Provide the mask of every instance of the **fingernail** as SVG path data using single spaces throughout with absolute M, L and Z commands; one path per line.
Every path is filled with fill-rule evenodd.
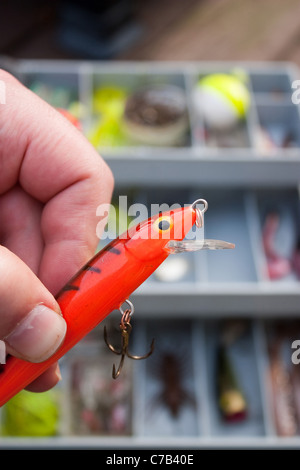
M 28 361 L 36 363 L 43 362 L 53 355 L 59 347 L 64 339 L 66 331 L 66 323 L 62 316 L 44 305 L 37 305 L 16 327 L 5 339 L 6 344 L 11 347 L 16 356 Z

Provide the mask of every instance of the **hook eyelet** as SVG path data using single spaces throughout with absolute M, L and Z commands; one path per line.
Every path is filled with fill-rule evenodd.
M 127 304 L 129 308 L 129 316 L 131 317 L 133 315 L 134 311 L 134 306 L 131 301 L 128 300 L 128 299 L 126 300 L 120 305 L 119 310 L 122 315 L 123 316 L 128 309 L 127 308 L 124 312 L 124 310 L 122 306 L 124 305 L 122 304 Z
M 206 200 L 204 199 L 196 199 L 191 206 L 194 211 L 195 209 L 196 215 L 196 225 L 198 228 L 202 228 L 203 226 L 203 214 L 207 211 L 208 207 L 208 204 Z M 197 205 L 198 204 L 203 204 L 204 206 L 205 207 L 201 210 L 196 207 Z

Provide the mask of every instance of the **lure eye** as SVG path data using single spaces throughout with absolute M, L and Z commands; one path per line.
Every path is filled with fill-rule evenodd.
M 172 228 L 173 224 L 173 222 L 171 218 L 167 216 L 161 216 L 154 222 L 154 226 L 160 233 L 165 232 L 166 232 Z
M 161 220 L 160 222 L 159 220 L 158 227 L 160 231 L 163 231 L 168 230 L 170 227 L 170 222 L 167 220 Z

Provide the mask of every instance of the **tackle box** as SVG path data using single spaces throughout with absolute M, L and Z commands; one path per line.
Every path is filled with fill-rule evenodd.
M 291 63 L 217 63 L 107 62 L 16 60 L 3 56 L 0 65 L 14 74 L 26 85 L 58 107 L 77 106 L 82 131 L 88 136 L 95 122 L 94 96 L 101 87 L 124 88 L 128 94 L 151 85 L 177 86 L 181 89 L 186 99 L 188 124 L 182 143 L 172 146 L 149 146 L 124 142 L 96 146 L 114 172 L 116 186 L 114 203 L 118 205 L 118 195 L 128 195 L 128 204 L 143 203 L 150 210 L 153 204 L 188 204 L 199 198 L 208 200 L 204 232 L 206 238 L 223 239 L 236 244 L 234 250 L 199 252 L 171 256 L 130 298 L 135 305 L 133 354 L 145 354 L 154 335 L 157 344 L 154 355 L 146 361 L 127 361 L 123 381 L 115 392 L 117 405 L 112 409 L 105 390 L 103 403 L 98 402 L 92 389 L 94 382 L 108 388 L 106 378 L 111 375 L 112 364 L 119 357 L 104 351 L 101 325 L 92 336 L 83 341 L 62 360 L 63 380 L 57 391 L 59 398 L 60 421 L 57 436 L 40 439 L 2 436 L 0 446 L 97 447 L 254 447 L 297 447 L 300 443 L 298 428 L 284 438 L 276 426 L 276 400 L 271 399 L 273 382 L 270 378 L 274 350 L 269 346 L 272 336 L 269 332 L 278 321 L 297 326 L 285 344 L 284 358 L 286 367 L 292 367 L 292 342 L 297 339 L 300 298 L 299 273 L 293 263 L 300 236 L 299 182 L 300 178 L 300 123 L 299 106 L 292 101 L 294 81 L 300 78 L 298 69 Z M 199 78 L 215 72 L 244 74 L 249 91 L 251 105 L 245 120 L 229 135 L 208 133 L 204 122 L 195 111 L 193 93 Z M 249 408 L 246 419 L 238 423 L 228 423 L 221 417 L 216 389 L 216 355 L 220 325 L 228 319 L 247 324 L 246 330 L 229 352 Z M 179 343 L 183 347 L 177 370 L 182 372 L 182 390 L 177 391 L 183 402 L 178 417 L 172 417 L 166 403 L 160 363 L 165 351 L 177 353 Z M 274 240 L 276 251 L 289 267 L 284 275 L 273 276 L 264 240 L 268 218 L 275 212 L 278 224 Z M 78 370 L 84 370 L 91 383 L 91 389 L 85 392 L 102 417 L 100 425 L 83 400 Z M 112 314 L 107 320 L 112 329 L 111 317 L 118 326 L 118 317 Z M 109 423 L 111 418 L 117 424 L 114 430 Z
M 187 100 L 189 126 L 185 140 L 180 146 L 166 147 L 115 145 L 101 146 L 101 154 L 108 159 L 117 183 L 132 185 L 138 181 L 141 185 L 183 186 L 193 184 L 221 186 L 269 185 L 275 186 L 297 185 L 299 177 L 299 157 L 300 133 L 298 125 L 299 119 L 299 107 L 293 103 L 292 97 L 297 98 L 297 88 L 291 88 L 299 77 L 297 68 L 291 63 L 218 63 L 126 62 L 95 62 L 24 60 L 18 61 L 1 58 L 2 66 L 15 74 L 28 86 L 43 82 L 51 87 L 69 88 L 73 99 L 78 100 L 84 106 L 85 112 L 81 119 L 84 131 L 88 131 L 93 120 L 93 95 L 98 88 L 104 86 L 122 87 L 129 93 L 138 89 L 153 85 L 172 85 L 181 88 Z M 219 142 L 217 136 L 208 136 L 205 131 L 205 125 L 195 112 L 193 92 L 199 78 L 212 73 L 231 73 L 236 70 L 245 73 L 247 86 L 251 96 L 251 105 L 245 121 L 231 139 Z M 266 131 L 275 136 L 275 140 L 281 142 L 278 148 L 270 148 L 262 143 L 261 135 Z M 290 145 L 285 144 L 286 138 L 290 139 Z
M 129 347 L 133 354 L 142 355 L 148 351 L 151 341 L 155 338 L 155 348 L 152 356 L 142 362 L 126 359 L 121 375 L 114 381 L 111 376 L 113 364 L 118 364 L 119 358 L 106 348 L 103 339 L 103 324 L 97 328 L 62 359 L 60 365 L 63 379 L 56 388 L 44 394 L 44 400 L 39 400 L 38 408 L 26 399 L 33 394 L 24 391 L 1 409 L 1 448 L 81 448 L 130 449 L 148 448 L 152 449 L 247 448 L 298 448 L 300 439 L 299 418 L 299 344 L 295 350 L 291 346 L 300 333 L 300 321 L 287 319 L 275 321 L 246 318 L 208 319 L 185 317 L 169 319 L 153 319 L 150 313 L 146 317 L 133 320 L 133 337 Z M 227 373 L 218 368 L 218 349 L 226 334 L 226 329 L 234 331 L 226 349 L 234 373 L 238 392 L 245 398 L 245 415 L 231 420 L 226 417 L 220 404 L 222 394 L 218 388 L 219 374 Z M 117 347 L 120 340 L 117 326 L 118 318 L 112 313 L 113 317 L 103 321 L 107 327 L 110 341 Z M 283 381 L 284 389 L 278 394 L 279 381 Z

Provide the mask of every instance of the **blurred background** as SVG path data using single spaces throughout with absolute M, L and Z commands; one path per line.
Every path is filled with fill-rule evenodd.
M 205 219 L 206 238 L 224 239 L 237 245 L 234 251 L 187 253 L 169 259 L 132 297 L 136 312 L 131 346 L 133 354 L 145 354 L 154 336 L 156 345 L 153 355 L 144 362 L 127 361 L 118 381 L 111 379 L 112 364 L 119 359 L 105 348 L 102 324 L 61 361 L 63 379 L 58 387 L 44 394 L 20 393 L 0 410 L 0 448 L 21 446 L 154 447 L 300 447 L 300 368 L 296 340 L 300 338 L 300 216 L 299 193 L 300 167 L 300 95 L 294 80 L 300 80 L 300 0 L 110 0 L 40 1 L 2 0 L 0 19 L 0 65 L 13 73 L 28 87 L 58 109 L 80 129 L 108 162 L 115 174 L 116 186 L 113 202 L 116 208 L 117 226 L 127 226 L 132 220 L 119 207 L 118 195 L 128 195 L 128 203 L 160 204 L 189 203 L 200 197 L 206 198 L 209 206 Z M 114 312 L 105 322 L 116 347 L 120 344 L 119 312 Z
M 267 61 L 290 60 L 299 63 L 300 57 L 299 11 L 300 7 L 298 0 L 263 0 L 259 1 L 217 0 L 147 0 L 75 1 L 54 0 L 50 2 L 31 0 L 24 2 L 20 0 L 2 0 L 1 5 L 1 27 L 0 52 L 15 57 L 49 59 L 60 58 L 146 60 L 261 60 Z

